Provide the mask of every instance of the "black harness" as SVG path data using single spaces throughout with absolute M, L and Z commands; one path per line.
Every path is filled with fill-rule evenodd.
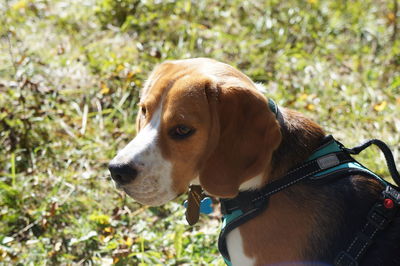
M 331 136 L 327 136 L 320 147 L 302 164 L 292 169 L 283 177 L 267 185 L 259 190 L 240 192 L 237 197 L 230 199 L 220 199 L 221 207 L 221 211 L 223 215 L 223 224 L 218 243 L 219 250 L 227 264 L 231 265 L 226 243 L 226 238 L 227 234 L 237 227 L 258 215 L 268 207 L 268 201 L 270 196 L 295 184 L 302 182 L 326 182 L 353 175 L 361 175 L 379 180 L 385 188 L 379 201 L 375 203 L 368 214 L 366 223 L 363 227 L 355 236 L 349 247 L 340 252 L 335 259 L 334 265 L 343 266 L 356 266 L 368 248 L 373 242 L 377 233 L 387 227 L 395 217 L 400 207 L 400 195 L 399 188 L 387 182 L 355 160 L 351 155 L 359 154 L 363 150 L 373 144 L 377 145 L 381 149 L 385 156 L 386 162 L 391 175 L 396 184 L 400 185 L 400 176 L 396 168 L 393 156 L 387 145 L 382 141 L 375 139 L 368 141 L 364 144 L 351 149 L 345 147 Z M 283 119 L 275 103 L 270 101 L 270 108 L 277 116 L 278 120 Z

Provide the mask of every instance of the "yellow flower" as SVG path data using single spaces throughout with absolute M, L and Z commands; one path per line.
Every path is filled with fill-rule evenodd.
M 130 79 L 136 74 L 132 71 L 130 71 L 128 72 L 126 77 L 129 79 Z
M 310 111 L 316 110 L 315 109 L 315 105 L 313 104 L 307 104 L 306 109 Z
M 26 0 L 22 0 L 17 2 L 11 7 L 15 10 L 25 9 L 27 6 L 27 2 Z
M 111 93 L 110 92 L 110 89 L 105 83 L 101 82 L 100 87 L 101 88 L 100 93 L 104 95 L 107 94 Z
M 307 99 L 308 98 L 308 94 L 304 93 L 300 95 L 298 99 L 299 101 L 303 101 Z
M 116 72 L 120 72 L 121 71 L 125 68 L 124 65 L 120 64 L 119 64 L 116 69 Z
M 111 227 L 105 227 L 104 230 L 104 232 L 108 234 L 113 233 L 114 229 Z
M 128 246 L 128 247 L 132 245 L 133 243 L 133 239 L 129 237 L 127 237 L 124 242 L 126 243 L 124 244 Z
M 374 110 L 378 112 L 380 112 L 384 110 L 387 105 L 387 102 L 385 101 L 380 102 L 382 103 L 376 104 L 374 106 Z
M 396 15 L 392 12 L 388 12 L 390 13 L 387 13 L 386 17 L 388 21 L 388 23 L 393 24 L 391 23 L 395 23 L 396 19 Z

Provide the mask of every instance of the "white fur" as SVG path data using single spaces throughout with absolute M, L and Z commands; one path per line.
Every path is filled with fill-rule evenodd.
M 160 148 L 158 144 L 158 138 L 160 130 L 161 114 L 161 106 L 155 111 L 151 120 L 126 147 L 123 148 L 111 162 L 115 164 L 119 164 L 128 163 L 138 171 L 138 174 L 134 181 L 128 184 L 120 186 L 125 192 L 140 203 L 154 206 L 161 205 L 171 200 L 176 197 L 176 193 L 172 190 L 172 176 L 171 178 L 172 167 L 171 163 L 162 157 Z
M 233 266 L 237 265 L 244 266 L 250 265 L 254 265 L 255 260 L 246 256 L 244 252 L 243 245 L 243 241 L 238 227 L 233 230 L 229 232 L 226 238 L 228 251 L 230 256 L 231 261 Z M 262 187 L 263 176 L 264 175 L 260 174 L 256 176 L 245 182 L 240 185 L 239 190 L 242 191 L 249 190 L 253 190 Z
M 199 176 L 198 176 L 192 180 L 190 184 L 193 185 L 200 185 L 200 183 Z
M 232 265 L 234 266 L 238 265 L 239 266 L 244 266 L 253 265 L 255 264 L 255 260 L 245 255 L 243 247 L 243 242 L 242 238 L 240 234 L 239 228 L 236 228 L 230 232 L 229 233 L 226 238 L 227 247 Z
M 266 87 L 261 83 L 255 83 L 255 85 L 258 91 L 264 94 L 267 92 Z
M 240 191 L 251 190 L 259 189 L 263 184 L 263 175 L 261 174 L 258 175 L 242 183 L 239 188 Z

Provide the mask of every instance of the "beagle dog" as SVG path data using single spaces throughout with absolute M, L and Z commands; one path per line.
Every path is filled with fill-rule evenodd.
M 207 194 L 219 198 L 234 198 L 239 192 L 256 190 L 278 179 L 294 166 L 306 160 L 324 139 L 325 133 L 321 127 L 297 112 L 283 108 L 279 108 L 283 119 L 279 121 L 269 107 L 268 101 L 262 93 L 263 85 L 256 84 L 247 76 L 231 66 L 211 59 L 197 58 L 184 60 L 167 61 L 157 66 L 150 75 L 142 90 L 137 118 L 137 136 L 116 155 L 109 165 L 111 175 L 117 187 L 142 204 L 157 206 L 167 203 L 188 190 L 191 184 L 200 185 Z M 297 184 L 270 197 L 267 210 L 231 231 L 226 238 L 226 245 L 233 265 L 268 265 L 272 264 L 287 265 L 315 265 L 319 263 L 332 263 L 335 256 L 363 222 L 372 203 L 379 198 L 382 186 L 378 181 L 360 176 L 351 176 L 326 185 Z M 386 244 L 379 245 L 365 257 L 363 265 L 391 265 L 395 261 L 400 264 L 399 255 L 393 260 L 392 252 L 400 253 L 400 230 L 397 226 L 390 229 L 390 235 L 397 243 L 393 244 L 385 237 Z

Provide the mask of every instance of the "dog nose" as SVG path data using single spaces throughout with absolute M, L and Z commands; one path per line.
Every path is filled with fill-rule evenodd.
M 138 172 L 135 168 L 128 164 L 124 163 L 115 163 L 111 162 L 108 167 L 111 174 L 112 179 L 118 183 L 122 185 L 127 184 L 133 181 L 136 177 L 138 173 Z

